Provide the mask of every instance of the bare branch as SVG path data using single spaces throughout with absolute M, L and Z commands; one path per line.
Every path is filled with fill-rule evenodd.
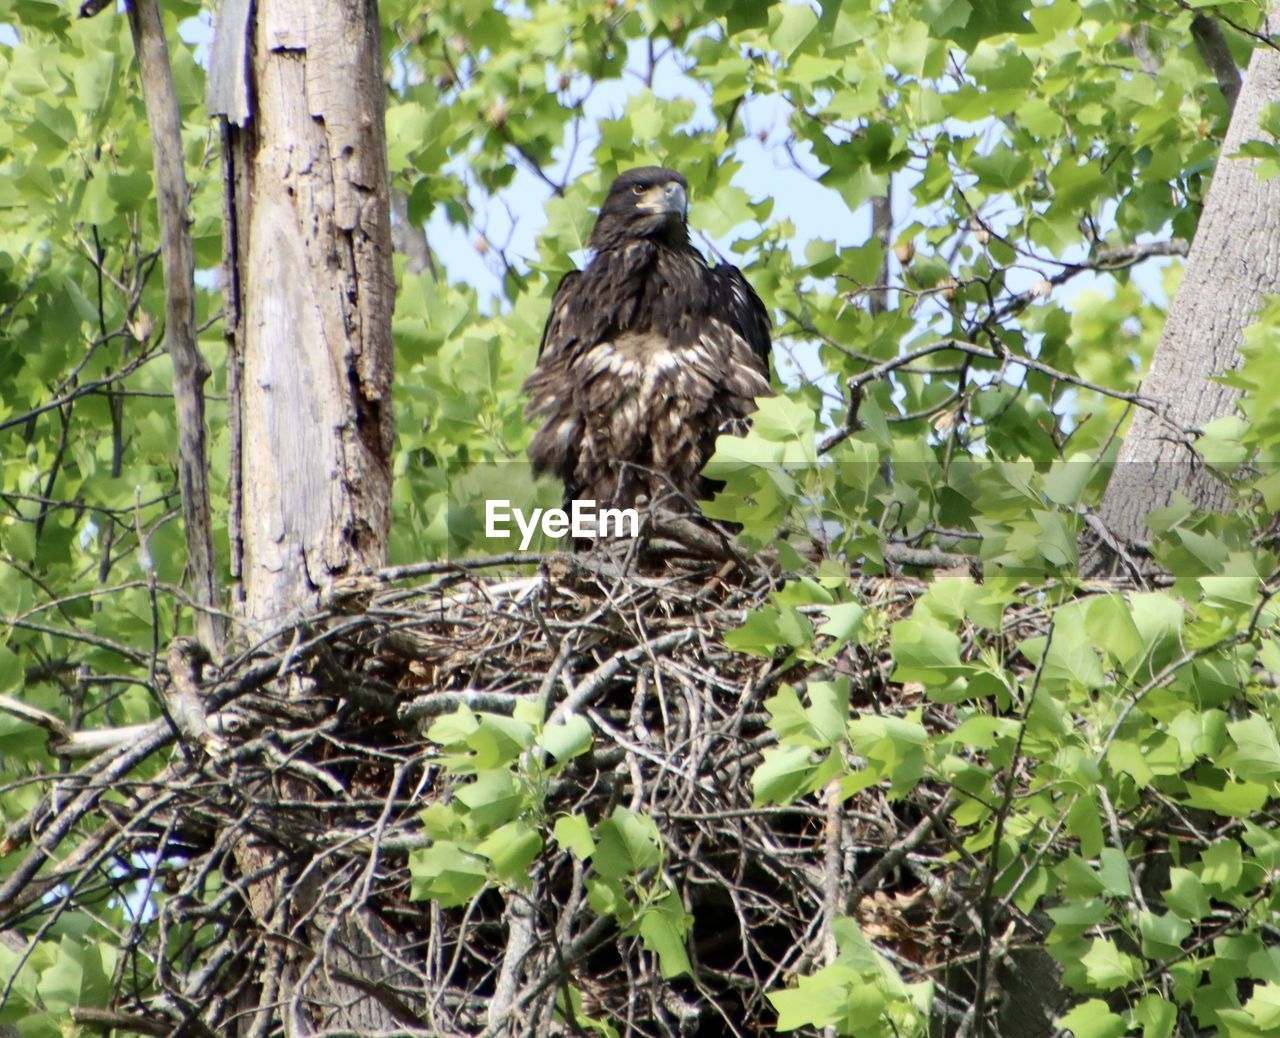
M 174 390 L 178 421 L 178 460 L 192 597 L 198 607 L 193 620 L 198 637 L 213 653 L 220 650 L 222 635 L 216 580 L 206 452 L 203 387 L 210 373 L 196 341 L 195 318 L 194 255 L 188 217 L 189 194 L 184 167 L 179 106 L 171 71 L 164 28 L 157 0 L 131 0 L 128 8 L 129 22 L 138 58 L 144 100 L 153 143 L 166 296 L 166 335 L 174 370 Z

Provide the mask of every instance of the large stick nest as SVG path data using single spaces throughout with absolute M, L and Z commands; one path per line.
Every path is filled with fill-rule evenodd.
M 960 1018 L 971 999 L 974 920 L 969 891 L 939 880 L 941 859 L 955 850 L 946 817 L 955 800 L 924 786 L 899 802 L 873 787 L 846 801 L 820 792 L 789 806 L 753 806 L 751 775 L 775 741 L 763 703 L 781 684 L 849 677 L 854 710 L 899 714 L 919 697 L 887 681 L 888 659 L 852 647 L 821 665 L 735 653 L 721 639 L 780 585 L 777 577 L 731 561 L 635 572 L 557 556 L 515 579 L 481 579 L 479 567 L 423 566 L 348 585 L 321 609 L 220 667 L 180 640 L 168 655 L 167 715 L 65 775 L 5 837 L 12 867 L 0 895 L 4 925 L 46 938 L 68 908 L 122 898 L 135 910 L 115 979 L 115 1026 L 156 1034 L 277 1033 L 286 1014 L 316 1030 L 357 1029 L 370 999 L 409 1033 L 446 1035 L 582 1033 L 576 1017 L 610 1020 L 622 1035 L 740 1035 L 758 1032 L 776 1019 L 765 995 L 830 960 L 834 916 L 851 914 L 909 981 L 929 977 L 938 984 L 940 1012 Z M 594 745 L 546 784 L 543 821 L 578 814 L 595 823 L 620 807 L 650 817 L 662 835 L 663 859 L 642 877 L 652 889 L 674 891 L 693 920 L 686 944 L 694 975 L 665 979 L 641 935 L 592 910 L 585 893 L 591 867 L 548 838 L 525 884 L 490 889 L 457 908 L 411 898 L 410 854 L 429 846 L 420 812 L 449 798 L 461 779 L 438 766 L 439 747 L 423 735 L 434 721 L 460 708 L 509 715 L 521 701 L 543 704 L 551 719 L 586 718 Z M 857 590 L 893 614 L 922 589 L 913 582 L 867 578 Z M 567 984 L 579 993 L 569 1025 L 553 1022 L 553 1005 Z

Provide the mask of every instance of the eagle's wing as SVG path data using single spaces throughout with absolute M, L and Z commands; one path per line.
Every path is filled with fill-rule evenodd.
M 553 472 L 565 482 L 567 499 L 572 489 L 573 473 L 583 432 L 583 418 L 579 408 L 574 406 L 575 388 L 578 381 L 574 371 L 575 358 L 580 349 L 583 335 L 583 313 L 591 311 L 583 271 L 571 270 L 563 276 L 556 289 L 540 343 L 536 365 L 523 385 L 528 398 L 525 413 L 526 419 L 543 416 L 542 426 L 531 442 L 528 451 L 535 473 Z
M 755 356 L 760 360 L 761 370 L 767 381 L 769 372 L 769 356 L 771 348 L 771 322 L 766 307 L 738 267 L 722 262 L 711 269 L 711 276 L 715 291 L 713 313 L 731 326 L 746 342 Z
M 575 287 L 580 281 L 583 272 L 575 269 L 564 274 L 557 287 L 544 329 L 538 352 L 539 360 L 547 349 L 549 344 L 562 346 L 566 337 L 568 317 L 571 309 L 571 302 L 575 295 Z

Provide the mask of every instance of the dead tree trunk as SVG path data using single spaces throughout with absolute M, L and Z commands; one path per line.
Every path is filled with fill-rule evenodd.
M 1280 291 L 1280 177 L 1262 182 L 1255 172 L 1256 161 L 1234 156 L 1244 142 L 1264 135 L 1258 121 L 1265 106 L 1280 101 L 1280 50 L 1260 45 L 1254 52 L 1232 118 L 1187 263 L 1186 269 L 1141 393 L 1158 402 L 1157 410 L 1136 412 L 1102 502 L 1101 517 L 1108 531 L 1125 545 L 1141 545 L 1148 540 L 1146 517 L 1181 494 L 1202 508 L 1220 508 L 1226 499 L 1223 483 L 1212 471 L 1214 458 L 1200 458 L 1194 448 L 1195 433 L 1209 421 L 1233 413 L 1237 391 L 1210 379 L 1234 367 L 1238 360 L 1237 349 L 1265 294 Z
M 333 581 L 384 565 L 390 518 L 393 276 L 380 31 L 376 3 L 334 4 L 316 0 L 226 0 L 219 14 L 210 79 L 210 110 L 224 116 L 227 316 L 231 437 L 233 571 L 239 578 L 236 612 L 244 642 L 274 638 L 300 613 L 314 609 Z M 326 826 L 322 812 L 304 806 L 317 795 L 313 784 L 284 769 L 260 795 L 258 836 L 240 843 L 235 862 L 241 875 L 268 869 L 274 874 L 247 887 L 251 913 L 261 928 L 282 938 L 266 945 L 253 1005 L 243 1005 L 246 1032 L 268 1034 L 281 1021 L 290 1037 L 322 1030 L 387 1031 L 406 1021 L 403 1006 L 383 991 L 401 954 L 396 938 L 313 856 L 304 833 Z M 330 716 L 339 690 L 303 681 L 283 690 L 302 718 Z
M 234 261 L 238 422 L 236 554 L 241 584 L 240 616 L 261 632 L 299 608 L 315 605 L 317 593 L 336 578 L 384 563 L 389 525 L 391 422 L 389 399 L 392 363 L 390 320 L 394 299 L 379 30 L 375 4 L 265 3 L 257 5 L 252 31 L 251 116 L 245 127 L 232 129 Z

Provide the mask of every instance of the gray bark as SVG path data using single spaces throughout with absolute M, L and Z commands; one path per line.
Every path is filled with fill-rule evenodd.
M 1207 422 L 1234 413 L 1237 391 L 1210 380 L 1237 365 L 1237 349 L 1265 294 L 1280 292 L 1280 177 L 1262 182 L 1255 172 L 1256 161 L 1233 156 L 1245 141 L 1264 136 L 1257 123 L 1264 106 L 1280 101 L 1280 51 L 1261 45 L 1254 52 L 1239 96 L 1189 256 L 1186 269 L 1141 393 L 1159 402 L 1157 412 L 1137 411 L 1122 447 L 1101 507 L 1102 522 L 1121 543 L 1140 546 L 1149 540 L 1145 519 L 1153 510 L 1168 506 L 1180 493 L 1202 508 L 1221 508 L 1227 498 L 1221 480 L 1209 469 L 1217 459 L 1200 457 L 1194 449 L 1194 436 Z
M 389 529 L 392 353 L 390 323 L 394 297 L 379 30 L 375 6 L 264 1 L 255 10 L 252 90 L 256 108 L 248 130 L 235 132 L 237 311 L 236 345 L 239 393 L 239 566 L 242 599 L 240 613 L 250 636 L 270 630 L 296 611 L 317 606 L 320 592 L 337 578 L 383 565 Z
M 211 52 L 206 88 L 207 105 L 210 115 L 224 117 L 233 125 L 243 127 L 248 123 L 250 112 L 248 51 L 250 40 L 250 0 L 220 0 L 213 18 L 215 45 Z
M 258 0 L 247 15 L 244 4 L 228 4 L 210 65 L 219 72 L 210 102 L 224 115 L 227 321 L 233 571 L 239 578 L 236 608 L 240 639 L 251 644 L 279 630 L 291 617 L 313 610 L 333 581 L 384 566 L 390 522 L 393 275 L 380 28 L 375 1 L 338 5 L 319 0 Z M 245 841 L 236 852 L 241 875 L 274 865 L 277 877 L 249 886 L 250 910 L 264 929 L 288 935 L 260 977 L 256 1004 L 243 1006 L 243 1033 L 267 1033 L 281 1021 L 289 1038 L 325 1030 L 384 1033 L 415 1019 L 388 991 L 399 982 L 400 942 L 355 894 L 337 900 L 321 863 L 296 872 L 306 856 L 288 845 Z M 327 690 L 296 685 L 282 692 L 302 696 L 314 710 Z M 301 783 L 283 782 L 280 794 L 297 804 L 312 795 Z

